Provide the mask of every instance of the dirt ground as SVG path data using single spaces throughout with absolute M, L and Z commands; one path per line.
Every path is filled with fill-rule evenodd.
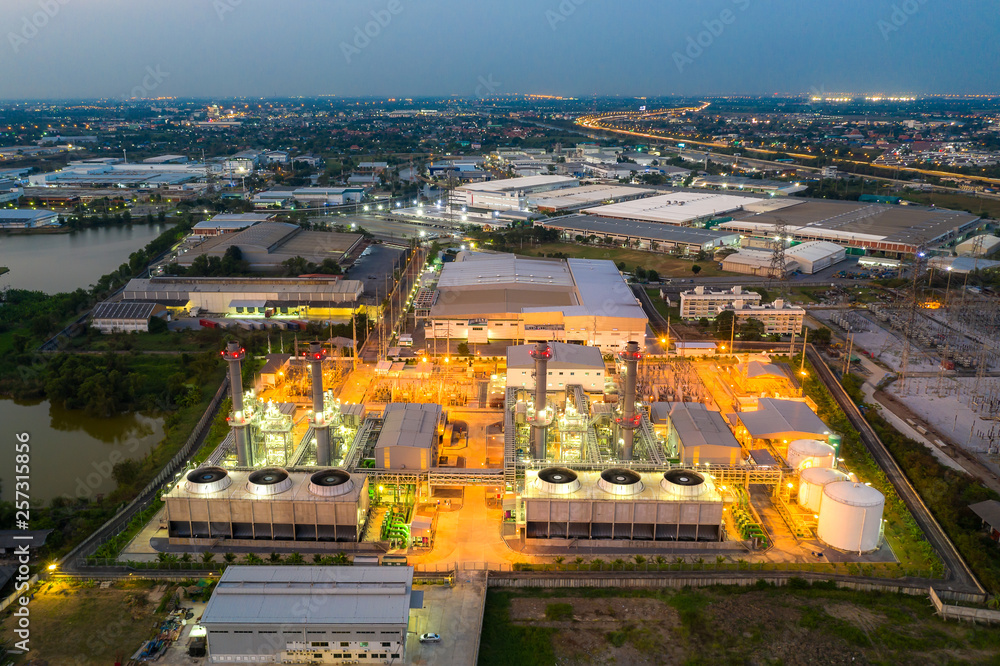
M 680 623 L 678 612 L 661 600 L 648 598 L 591 598 L 520 598 L 511 600 L 510 616 L 515 623 L 556 629 L 558 638 L 554 641 L 558 646 L 557 654 L 568 664 L 661 664 L 683 659 L 683 652 L 673 640 L 674 632 Z M 573 605 L 573 619 L 569 621 L 551 621 L 546 619 L 546 609 L 551 605 L 565 603 Z M 610 632 L 623 632 L 624 645 L 616 646 L 608 638 Z
M 802 664 L 1000 664 L 1000 628 L 944 622 L 934 615 L 926 598 L 887 594 L 869 594 L 813 587 L 802 588 L 716 588 L 693 590 L 621 590 L 618 597 L 610 590 L 549 590 L 506 592 L 510 597 L 508 615 L 513 633 L 533 628 L 549 631 L 555 659 L 539 656 L 536 662 L 521 660 L 523 666 L 533 663 L 572 666 L 591 664 L 783 664 L 787 666 Z M 480 663 L 508 663 L 502 660 L 484 659 L 481 649 Z M 484 650 L 494 650 L 494 645 L 484 644 Z
M 37 666 L 84 666 L 114 664 L 117 658 L 124 656 L 123 663 L 147 640 L 153 636 L 165 613 L 155 613 L 164 592 L 164 588 L 138 581 L 132 585 L 123 584 L 103 589 L 96 583 L 69 584 L 58 582 L 44 583 L 30 604 L 30 653 L 13 658 L 15 664 Z M 8 615 L 0 624 L 0 635 L 11 638 L 17 619 Z

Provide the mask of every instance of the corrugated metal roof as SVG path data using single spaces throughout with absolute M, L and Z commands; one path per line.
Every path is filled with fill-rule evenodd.
M 201 623 L 207 626 L 223 624 L 406 624 L 408 620 L 413 573 L 412 567 L 278 566 L 231 566 L 226 569 L 204 611 Z
M 387 405 L 383 415 L 383 426 L 376 445 L 376 450 L 391 446 L 404 446 L 422 448 L 432 448 L 437 438 L 437 426 L 442 410 L 440 406 L 432 404 L 394 403 Z
M 128 301 L 116 302 L 109 302 L 105 301 L 97 304 L 92 311 L 92 319 L 96 320 L 109 319 L 123 319 L 148 320 L 154 313 L 157 307 L 157 303 Z
M 754 438 L 770 439 L 796 433 L 823 435 L 831 429 L 820 420 L 808 405 L 803 402 L 770 398 L 761 398 L 758 402 L 758 412 L 743 412 L 739 414 L 740 421 Z
M 552 350 L 552 357 L 548 362 L 548 368 L 564 368 L 575 367 L 597 368 L 603 370 L 605 366 L 600 348 L 552 341 L 549 344 Z M 507 368 L 533 368 L 535 361 L 528 353 L 536 347 L 532 344 L 511 346 L 507 348 Z

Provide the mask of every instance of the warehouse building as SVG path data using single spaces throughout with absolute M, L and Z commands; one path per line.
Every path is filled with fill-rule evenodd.
M 915 253 L 919 247 L 944 245 L 976 228 L 980 218 L 966 212 L 909 205 L 890 205 L 832 200 L 794 199 L 782 197 L 764 204 L 745 206 L 743 212 L 734 216 L 734 220 L 720 224 L 719 229 L 743 234 L 749 237 L 763 239 L 773 238 L 778 224 L 783 222 L 787 234 L 796 242 L 827 241 L 860 251 L 885 253 L 896 258 Z
M 124 332 L 148 332 L 150 320 L 154 317 L 160 317 L 169 321 L 170 317 L 166 308 L 158 303 L 125 301 L 117 302 L 105 301 L 97 304 L 91 312 L 91 326 L 105 334 Z
M 173 545 L 196 546 L 214 546 L 220 538 L 235 546 L 261 547 L 264 541 L 269 546 L 294 547 L 306 542 L 316 546 L 317 542 L 355 542 L 360 539 L 368 516 L 369 498 L 367 477 L 337 469 L 323 469 L 313 472 L 291 472 L 275 467 L 252 470 L 227 470 L 220 467 L 204 466 L 190 471 L 163 496 L 169 541 Z
M 229 566 L 222 575 L 202 615 L 200 623 L 207 631 L 208 663 L 363 664 L 403 664 L 405 659 L 405 646 L 411 608 L 422 608 L 422 593 L 413 592 L 413 567 L 343 566 Z
M 475 343 L 506 340 L 522 343 L 557 341 L 598 347 L 605 351 L 620 350 L 630 340 L 644 339 L 648 319 L 614 262 L 604 260 L 523 258 L 512 255 L 461 255 L 460 260 L 444 266 L 433 294 L 425 293 L 421 296 L 431 304 L 425 307 L 425 339 L 457 339 Z
M 716 317 L 725 312 L 734 312 L 737 326 L 744 324 L 751 319 L 756 319 L 764 324 L 764 335 L 788 335 L 793 333 L 797 334 L 801 331 L 805 315 L 805 309 L 801 307 L 786 302 L 782 299 L 777 299 L 771 304 L 750 305 L 739 299 L 728 305 L 718 307 Z
M 748 248 L 744 248 L 738 252 L 727 256 L 723 260 L 721 268 L 725 271 L 749 275 L 768 277 L 778 277 L 772 267 L 773 253 L 767 250 Z M 793 273 L 796 269 L 795 263 L 786 261 L 786 275 Z
M 319 188 L 318 187 L 300 188 L 293 190 L 292 195 L 296 202 L 313 206 L 341 205 L 360 202 L 364 197 L 366 187 L 351 187 Z
M 983 257 L 988 257 L 1000 251 L 1000 237 L 988 234 L 982 234 L 968 239 L 956 245 L 955 250 L 959 255 L 963 255 Z
M 739 465 L 742 459 L 740 445 L 720 412 L 709 411 L 703 403 L 657 402 L 650 405 L 650 414 L 655 431 L 664 433 L 670 450 L 676 451 L 682 463 L 686 465 L 710 464 L 715 465 Z
M 230 247 L 239 247 L 243 260 L 248 262 L 250 271 L 263 272 L 278 272 L 284 269 L 283 262 L 299 256 L 318 265 L 328 258 L 341 262 L 365 240 L 361 234 L 307 231 L 297 225 L 281 222 L 260 222 L 235 233 L 213 234 L 205 241 L 181 253 L 176 261 L 181 267 L 190 267 L 199 256 L 216 257 L 222 258 Z
M 546 390 L 551 391 L 564 391 L 569 386 L 580 385 L 587 392 L 602 393 L 605 388 L 605 361 L 599 348 L 558 342 L 552 342 L 548 344 L 553 356 L 547 361 L 547 377 Z M 529 352 L 534 349 L 536 345 L 516 345 L 507 348 L 507 387 L 534 390 L 536 384 L 535 363 Z
M 738 247 L 740 243 L 740 234 L 714 230 L 608 218 L 586 215 L 570 215 L 539 221 L 538 226 L 558 230 L 566 240 L 575 240 L 579 236 L 586 238 L 597 237 L 592 241 L 596 244 L 610 237 L 616 243 L 645 250 L 668 251 L 680 248 L 685 253 L 711 252 L 721 247 Z
M 545 192 L 579 187 L 579 180 L 570 177 L 555 175 L 539 175 L 519 178 L 497 180 L 468 184 L 453 190 L 450 195 L 449 202 L 452 210 L 459 209 L 470 212 L 492 213 L 493 211 L 524 210 L 528 208 L 529 197 Z
M 590 206 L 631 200 L 655 194 L 657 190 L 645 188 L 624 186 L 588 185 L 534 195 L 528 197 L 528 205 L 539 212 L 550 213 L 562 213 L 575 211 Z
M 760 305 L 761 295 L 752 291 L 744 291 L 742 287 L 737 285 L 728 290 L 712 290 L 703 286 L 697 286 L 692 290 L 683 291 L 680 295 L 680 316 L 684 319 L 714 319 L 720 307 L 729 306 L 739 299 L 748 305 Z
M 359 280 L 343 280 L 338 277 L 286 278 L 189 278 L 165 276 L 130 280 L 123 293 L 123 300 L 130 301 L 155 302 L 166 306 L 173 311 L 185 312 L 197 307 L 202 313 L 225 315 L 253 315 L 264 316 L 269 312 L 278 315 L 293 315 L 305 318 L 349 318 L 360 307 L 364 286 Z
M 789 248 L 785 251 L 786 261 L 794 261 L 796 268 L 804 274 L 814 274 L 843 261 L 846 259 L 846 248 L 835 243 L 824 241 L 808 241 Z
M 65 168 L 52 172 L 29 175 L 29 185 L 47 187 L 69 187 L 134 188 L 155 189 L 188 184 L 206 179 L 207 169 L 205 164 L 190 162 L 181 164 L 163 163 L 127 163 L 115 158 L 97 158 L 90 160 L 82 160 L 69 163 Z
M 734 417 L 740 427 L 744 429 L 745 433 L 754 439 L 774 440 L 790 442 L 801 439 L 826 439 L 830 433 L 830 429 L 805 402 L 772 398 L 760 398 L 758 402 L 756 411 L 745 411 L 736 413 Z
M 274 218 L 274 214 L 254 213 L 218 214 L 211 219 L 199 222 L 192 228 L 191 236 L 210 237 L 233 233 L 240 231 L 261 222 L 269 221 Z
M 436 466 L 438 446 L 441 435 L 444 431 L 446 417 L 440 405 L 433 404 L 391 403 L 384 410 L 382 428 L 375 447 L 375 456 L 376 466 L 386 469 L 407 470 L 426 470 Z
M 585 213 L 602 217 L 684 226 L 707 222 L 721 215 L 740 210 L 745 204 L 756 200 L 751 198 L 710 193 L 684 192 L 675 191 L 657 196 L 626 202 L 584 209 Z
M 12 230 L 17 229 L 29 229 L 47 226 L 55 226 L 59 224 L 58 214 L 52 211 L 31 209 L 0 209 L 0 229 Z

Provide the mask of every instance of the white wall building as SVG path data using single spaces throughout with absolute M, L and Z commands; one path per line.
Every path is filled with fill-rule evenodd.
M 452 209 L 463 209 L 467 211 L 482 212 L 517 210 L 527 210 L 529 196 L 550 191 L 579 186 L 579 180 L 567 176 L 549 175 L 541 175 L 526 177 L 467 184 L 452 191 L 449 201 Z
M 727 306 L 718 307 L 717 316 L 729 310 L 735 314 L 737 325 L 742 325 L 752 318 L 761 321 L 764 325 L 766 335 L 776 334 L 783 335 L 794 333 L 798 334 L 802 328 L 805 312 L 804 308 L 786 302 L 782 299 L 776 299 L 773 303 L 753 306 L 739 300 Z
M 555 342 L 551 342 L 552 357 L 547 363 L 547 377 L 546 390 L 551 391 L 560 391 L 574 385 L 581 385 L 586 392 L 600 393 L 604 391 L 605 373 L 605 364 L 601 350 L 595 347 Z M 537 381 L 534 375 L 534 360 L 529 353 L 536 345 L 516 345 L 507 348 L 507 387 L 534 390 Z
M 823 241 L 809 241 L 789 248 L 785 251 L 786 261 L 794 261 L 797 267 L 802 273 L 811 274 L 821 271 L 846 259 L 846 248 L 835 243 Z
M 738 299 L 749 305 L 760 305 L 761 295 L 752 291 L 744 291 L 742 287 L 737 285 L 728 290 L 714 291 L 703 286 L 697 286 L 692 290 L 681 292 L 680 297 L 680 316 L 685 319 L 698 319 L 703 318 L 714 319 L 720 307 L 724 307 L 732 304 Z

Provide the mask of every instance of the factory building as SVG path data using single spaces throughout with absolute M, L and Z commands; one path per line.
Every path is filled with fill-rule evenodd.
M 573 215 L 553 218 L 540 221 L 539 226 L 560 231 L 566 240 L 575 240 L 579 236 L 586 238 L 595 237 L 595 244 L 610 237 L 616 243 L 647 250 L 659 250 L 668 251 L 680 248 L 685 253 L 712 252 L 719 247 L 738 247 L 740 243 L 740 234 L 714 230 L 599 217 L 588 215 Z
M 789 248 L 785 251 L 786 262 L 793 261 L 796 268 L 805 274 L 817 273 L 846 259 L 846 248 L 835 243 L 824 241 L 808 241 Z
M 520 342 L 557 341 L 596 346 L 606 351 L 621 349 L 628 340 L 644 339 L 648 319 L 613 261 L 573 259 L 566 260 L 525 258 L 508 255 L 460 255 L 458 261 L 444 265 L 434 292 L 418 294 L 417 300 L 431 303 L 425 310 L 425 335 L 429 345 L 433 339 L 460 339 L 472 344 L 500 340 Z
M 29 229 L 47 226 L 54 226 L 59 224 L 58 214 L 52 211 L 31 209 L 0 209 L 0 229 L 10 230 L 15 229 Z
M 626 186 L 587 185 L 533 195 L 528 197 L 528 204 L 532 209 L 545 213 L 564 213 L 579 210 L 585 207 L 623 201 L 628 201 L 655 194 L 657 190 L 645 188 Z
M 199 222 L 192 228 L 191 236 L 210 237 L 234 233 L 252 226 L 260 222 L 270 221 L 274 218 L 274 214 L 252 213 L 218 214 L 211 219 Z
M 663 432 L 669 448 L 678 452 L 681 462 L 686 465 L 710 464 L 717 465 L 740 465 L 742 457 L 740 445 L 720 412 L 709 411 L 703 403 L 657 402 L 650 405 L 651 420 L 657 433 Z
M 166 308 L 158 303 L 122 301 L 118 302 L 105 301 L 97 304 L 91 312 L 91 326 L 105 334 L 124 332 L 148 332 L 150 320 L 154 317 L 160 317 L 169 321 L 170 317 Z
M 707 222 L 719 216 L 739 210 L 747 203 L 756 200 L 743 197 L 708 193 L 676 192 L 669 192 L 662 195 L 631 201 L 584 209 L 585 213 L 601 217 L 685 226 Z
M 452 210 L 460 209 L 465 211 L 491 213 L 494 211 L 527 210 L 529 197 L 545 192 L 578 187 L 580 182 L 572 177 L 553 175 L 538 175 L 519 178 L 507 179 L 468 184 L 453 190 L 450 195 L 449 202 Z
M 765 239 L 773 238 L 779 223 L 785 225 L 785 231 L 792 240 L 799 242 L 826 241 L 859 251 L 885 253 L 890 256 L 899 257 L 915 253 L 920 246 L 945 244 L 973 230 L 979 224 L 979 217 L 965 212 L 908 205 L 890 205 L 844 201 L 783 198 L 743 206 L 743 213 L 734 215 L 735 219 L 718 225 L 721 230 L 744 234 L 750 238 Z
M 126 163 L 117 158 L 97 158 L 72 162 L 63 169 L 53 172 L 29 175 L 29 185 L 45 187 L 137 188 L 150 189 L 179 186 L 207 179 L 207 168 L 205 164 L 189 162 L 180 164 L 166 163 Z
M 246 663 L 317 664 L 402 664 L 405 660 L 405 646 L 411 608 L 422 608 L 422 593 L 412 591 L 413 567 L 343 566 L 229 566 L 223 573 L 202 615 L 200 623 L 206 630 L 208 662 L 215 664 Z
M 547 363 L 547 376 L 546 391 L 565 391 L 568 386 L 580 385 L 586 392 L 601 393 L 605 390 L 605 362 L 599 348 L 558 342 L 552 342 L 548 344 L 553 353 Z M 534 391 L 536 385 L 535 368 L 535 360 L 530 354 L 536 345 L 516 345 L 507 348 L 507 387 L 523 388 Z
M 292 547 L 303 542 L 355 542 L 359 540 L 367 519 L 369 504 L 368 479 L 365 475 L 351 474 L 339 469 L 323 469 L 313 472 L 290 472 L 276 466 L 249 471 L 229 471 L 220 467 L 204 466 L 190 471 L 163 496 L 170 544 L 191 546 L 213 546 L 222 538 L 232 545 L 259 546 L 262 540 L 270 545 Z
M 366 187 L 299 188 L 292 191 L 292 196 L 295 201 L 303 204 L 312 206 L 341 205 L 360 202 L 364 197 Z
M 376 465 L 384 469 L 409 470 L 426 470 L 436 466 L 438 445 L 445 426 L 445 415 L 440 405 L 430 404 L 390 403 L 384 409 L 382 426 L 375 448 L 375 457 Z
M 123 293 L 123 300 L 160 303 L 177 312 L 189 311 L 196 307 L 203 313 L 240 316 L 292 315 L 307 318 L 349 318 L 360 307 L 364 286 L 359 280 L 345 280 L 333 276 L 326 278 L 208 278 L 156 277 L 130 280 Z
M 282 262 L 299 256 L 317 265 L 327 258 L 341 262 L 364 241 L 362 234 L 307 231 L 294 224 L 279 222 L 261 222 L 241 231 L 214 236 L 180 254 L 176 261 L 180 266 L 190 267 L 199 256 L 222 258 L 228 249 L 234 246 L 240 249 L 243 260 L 248 262 L 250 270 L 262 272 L 277 272 L 283 270 Z
M 720 307 L 729 306 L 739 299 L 749 306 L 760 305 L 761 295 L 752 291 L 744 291 L 741 286 L 736 286 L 731 289 L 715 291 L 703 286 L 697 286 L 692 290 L 683 291 L 680 295 L 680 316 L 684 319 L 698 319 L 703 318 L 714 319 Z
M 726 306 L 719 306 L 716 317 L 724 312 L 733 312 L 738 326 L 744 324 L 750 319 L 760 320 L 764 325 L 764 334 L 769 335 L 775 334 L 780 335 L 797 334 L 801 331 L 805 315 L 805 309 L 801 307 L 786 302 L 782 299 L 776 299 L 772 304 L 750 305 L 739 299 Z
M 647 546 L 649 542 L 716 541 L 722 540 L 723 501 L 711 478 L 693 471 L 676 469 L 661 473 L 642 473 L 622 468 L 612 468 L 599 472 L 574 471 L 557 466 L 535 471 L 526 471 L 524 492 L 525 540 L 527 544 L 545 546 L 566 546 L 586 540 L 588 547 L 620 547 L 623 543 L 637 542 Z

